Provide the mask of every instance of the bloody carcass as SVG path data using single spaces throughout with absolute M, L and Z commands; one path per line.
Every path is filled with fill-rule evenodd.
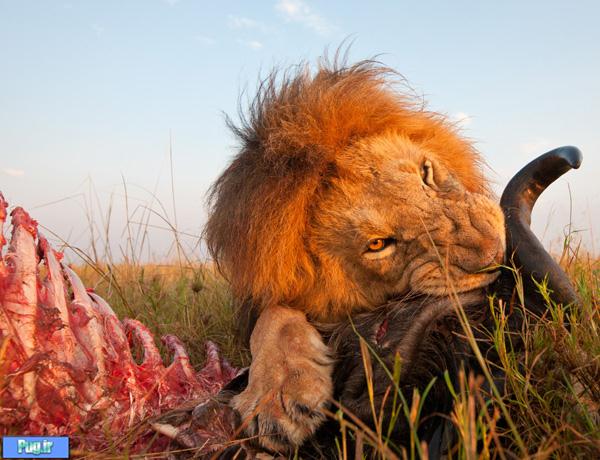
M 205 401 L 236 375 L 237 371 L 220 357 L 215 343 L 206 342 L 206 365 L 198 371 L 193 368 L 182 342 L 173 334 L 162 337 L 163 343 L 172 355 L 172 362 L 165 366 L 151 333 L 142 323 L 133 319 L 120 320 L 105 300 L 93 292 L 86 290 L 78 275 L 62 261 L 62 255 L 52 249 L 46 238 L 39 233 L 36 222 L 21 207 L 14 208 L 11 213 L 12 227 L 10 242 L 6 251 L 3 228 L 6 221 L 8 205 L 0 193 L 0 434 L 37 435 L 69 435 L 75 440 L 71 444 L 84 449 L 99 449 L 107 444 L 107 434 L 121 435 L 144 420 L 190 401 Z M 131 353 L 133 345 L 143 350 L 143 359 L 138 364 Z M 164 448 L 166 441 L 154 443 Z M 148 437 L 153 433 L 147 423 Z

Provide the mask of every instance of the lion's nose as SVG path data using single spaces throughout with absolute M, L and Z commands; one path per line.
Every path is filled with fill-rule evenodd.
M 499 238 L 495 239 L 491 237 L 491 241 L 489 245 L 485 245 L 483 253 L 484 256 L 480 270 L 496 265 L 502 264 L 504 260 L 504 255 L 505 247 L 504 240 Z
M 504 260 L 504 241 L 500 238 L 483 238 L 476 242 L 468 249 L 460 247 L 454 248 L 454 258 L 454 263 L 463 270 L 469 273 L 475 273 L 496 265 L 502 264 Z

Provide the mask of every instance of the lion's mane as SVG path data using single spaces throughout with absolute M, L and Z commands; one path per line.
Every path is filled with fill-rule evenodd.
M 274 71 L 260 83 L 257 94 L 238 125 L 228 119 L 228 124 L 239 142 L 239 150 L 231 163 L 209 191 L 209 217 L 204 234 L 210 254 L 231 285 L 236 299 L 252 299 L 252 304 L 260 307 L 273 304 L 282 304 L 302 309 L 307 302 L 304 293 L 313 291 L 320 265 L 307 248 L 305 236 L 321 191 L 327 188 L 330 180 L 337 175 L 337 156 L 358 141 L 392 133 L 400 134 L 419 146 L 435 153 L 439 159 L 451 169 L 468 192 L 487 193 L 487 185 L 482 172 L 480 156 L 471 143 L 459 136 L 455 125 L 442 115 L 426 110 L 419 99 L 402 90 L 403 79 L 389 68 L 370 60 L 351 65 L 323 59 L 313 73 L 308 65 L 301 65 L 284 72 Z M 326 317 L 328 312 L 323 311 L 315 316 Z

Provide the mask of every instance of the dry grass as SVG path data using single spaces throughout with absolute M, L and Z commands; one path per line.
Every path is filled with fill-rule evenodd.
M 137 319 L 146 324 L 156 337 L 168 334 L 175 334 L 183 340 L 193 363 L 200 367 L 204 358 L 204 342 L 209 339 L 216 343 L 221 349 L 224 355 L 234 364 L 240 366 L 248 363 L 248 353 L 235 341 L 233 307 L 226 282 L 209 267 L 200 264 L 170 265 L 121 263 L 116 265 L 98 264 L 81 266 L 76 269 L 86 286 L 93 288 L 97 293 L 107 300 L 120 318 L 127 317 Z
M 501 366 L 506 376 L 506 393 L 487 394 L 480 388 L 487 377 L 461 376 L 459 387 L 448 387 L 456 400 L 451 419 L 459 435 L 458 443 L 449 458 L 467 459 L 508 458 L 600 458 L 600 260 L 572 250 L 567 238 L 560 261 L 576 285 L 583 300 L 581 307 L 569 311 L 570 328 L 565 325 L 565 308 L 553 304 L 544 286 L 539 287 L 548 297 L 548 314 L 542 318 L 529 318 L 521 330 L 510 331 L 501 308 L 496 318 L 496 330 L 492 339 L 501 359 Z M 92 287 L 111 304 L 119 317 L 135 318 L 146 324 L 157 337 L 169 333 L 177 334 L 185 343 L 194 365 L 201 367 L 204 359 L 203 343 L 208 339 L 217 343 L 227 358 L 237 365 L 248 365 L 250 355 L 235 340 L 233 307 L 227 284 L 206 264 L 197 263 L 182 246 L 177 226 L 162 204 L 153 196 L 147 202 L 127 211 L 126 241 L 119 259 L 127 262 L 113 262 L 107 240 L 112 203 L 99 221 L 90 211 L 91 249 L 86 252 L 75 249 L 85 262 L 75 267 L 88 287 Z M 348 459 L 347 439 L 355 438 L 359 446 L 373 445 L 378 458 L 427 458 L 427 447 L 421 444 L 416 434 L 424 395 L 389 394 L 396 403 L 395 412 L 398 418 L 407 417 L 414 432 L 406 449 L 395 448 L 397 441 L 386 436 L 389 427 L 379 426 L 370 430 L 349 414 L 339 410 L 333 415 L 343 423 L 338 441 L 340 458 Z M 172 234 L 178 260 L 168 265 L 140 263 L 147 248 L 147 236 L 151 215 L 157 215 Z M 396 391 L 399 372 L 394 368 L 390 372 L 390 389 Z M 127 445 L 114 445 L 112 458 L 126 455 Z M 365 347 L 362 354 L 365 364 L 377 360 Z M 516 336 L 526 345 L 517 351 L 511 346 Z M 105 228 L 97 227 L 98 221 L 106 222 Z M 489 369 L 494 363 L 485 363 Z
M 581 307 L 569 310 L 570 328 L 566 324 L 566 309 L 551 302 L 551 295 L 543 285 L 539 288 L 547 297 L 548 313 L 544 318 L 528 318 L 521 330 L 510 331 L 501 307 L 497 312 L 495 334 L 490 337 L 501 359 L 501 368 L 506 377 L 506 393 L 487 394 L 481 389 L 485 380 L 491 381 L 490 373 L 483 377 L 463 376 L 458 388 L 449 387 L 456 401 L 451 419 L 460 437 L 450 457 L 459 459 L 516 458 L 600 458 L 600 259 L 581 253 L 569 234 L 564 240 L 563 251 L 557 258 L 576 286 L 582 298 Z M 133 317 L 145 323 L 156 336 L 174 332 L 185 342 L 195 366 L 201 366 L 204 358 L 203 343 L 208 339 L 215 341 L 235 365 L 249 364 L 249 353 L 236 342 L 232 300 L 226 283 L 206 264 L 191 262 L 196 259 L 181 244 L 181 236 L 164 206 L 153 195 L 148 205 L 137 207 L 147 214 L 135 218 L 128 212 L 125 249 L 121 258 L 126 263 L 113 263 L 109 253 L 105 263 L 98 262 L 98 251 L 94 249 L 92 258 L 80 251 L 76 251 L 88 262 L 77 269 L 86 283 L 107 299 L 120 317 Z M 342 428 L 338 441 L 340 458 L 346 459 L 349 454 L 344 441 L 351 437 L 359 439 L 359 445 L 372 445 L 378 458 L 427 458 L 427 447 L 421 444 L 416 433 L 420 415 L 419 409 L 427 395 L 389 395 L 397 404 L 395 411 L 398 418 L 407 417 L 414 430 L 407 449 L 396 448 L 397 440 L 386 438 L 390 427 L 378 426 L 373 432 L 349 414 L 339 410 L 333 415 L 341 421 Z M 150 213 L 158 214 L 171 233 L 177 259 L 170 265 L 140 264 Z M 389 373 L 391 390 L 399 388 L 397 380 L 399 373 L 393 368 Z M 96 236 L 91 245 L 109 247 L 109 241 L 102 241 Z M 95 230 L 91 235 L 109 235 L 108 228 Z M 366 362 L 376 362 L 377 356 L 363 356 Z M 482 362 L 485 371 L 498 364 Z M 513 348 L 515 341 L 522 341 L 525 347 Z M 477 353 L 477 344 L 472 340 L 472 346 Z M 465 323 L 467 336 L 471 333 Z M 109 215 L 103 221 L 110 222 Z
M 553 304 L 543 285 L 539 288 L 548 295 L 549 313 L 543 318 L 530 318 L 521 331 L 510 331 L 502 311 L 497 314 L 497 330 L 492 338 L 501 358 L 501 365 L 507 377 L 506 394 L 487 395 L 480 389 L 486 377 L 462 376 L 459 388 L 449 388 L 457 401 L 451 419 L 459 434 L 459 441 L 450 457 L 463 459 L 496 458 L 600 458 L 600 260 L 586 256 L 563 258 L 565 267 L 575 282 L 583 300 L 581 308 L 569 310 L 570 328 L 565 325 L 566 312 L 563 307 Z M 109 301 L 120 317 L 135 317 L 149 326 L 155 334 L 175 333 L 181 337 L 190 351 L 193 363 L 201 365 L 203 358 L 203 344 L 206 339 L 216 341 L 222 348 L 225 355 L 237 364 L 248 364 L 248 353 L 235 342 L 233 311 L 226 284 L 208 267 L 192 264 L 158 265 L 137 265 L 129 264 L 82 266 L 79 271 L 85 281 Z M 426 446 L 421 445 L 416 435 L 419 418 L 419 408 L 425 395 L 400 395 L 397 411 L 400 417 L 408 417 L 415 428 L 410 447 L 405 450 L 393 448 L 397 443 L 385 436 L 388 427 L 379 427 L 373 433 L 356 427 L 360 425 L 351 415 L 338 411 L 335 416 L 343 420 L 339 452 L 340 458 L 346 458 L 344 440 L 359 434 L 362 443 L 374 445 L 380 458 L 415 458 L 426 456 Z M 524 350 L 512 350 L 516 333 L 525 343 Z M 398 388 L 392 382 L 397 374 L 391 370 L 391 388 Z

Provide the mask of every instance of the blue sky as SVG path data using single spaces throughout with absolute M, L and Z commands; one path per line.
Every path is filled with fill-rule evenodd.
M 25 206 L 51 232 L 86 250 L 89 245 L 91 220 L 100 234 L 107 225 L 114 255 L 127 250 L 126 222 L 150 222 L 149 246 L 134 235 L 136 253 L 160 259 L 173 243 L 164 218 L 174 224 L 169 162 L 169 141 L 172 137 L 177 228 L 189 235 L 198 235 L 205 217 L 203 195 L 233 154 L 233 139 L 225 127 L 223 112 L 235 115 L 240 91 L 252 91 L 261 72 L 321 56 L 325 48 L 335 49 L 345 38 L 353 41 L 350 57 L 354 60 L 380 55 L 380 60 L 401 72 L 432 109 L 461 120 L 466 135 L 475 140 L 491 168 L 490 175 L 500 191 L 511 175 L 533 157 L 553 147 L 568 144 L 580 146 L 585 156 L 583 167 L 552 187 L 541 200 L 534 216 L 534 228 L 554 249 L 569 220 L 569 187 L 572 195 L 572 222 L 590 249 L 600 250 L 600 27 L 600 3 L 594 1 L 468 2 L 385 2 L 285 0 L 258 2 L 204 2 L 187 0 L 105 1 L 0 1 L 0 188 L 11 203 Z M 186 245 L 193 247 L 194 239 L 183 237 Z M 157 211 L 148 215 L 147 205 Z

